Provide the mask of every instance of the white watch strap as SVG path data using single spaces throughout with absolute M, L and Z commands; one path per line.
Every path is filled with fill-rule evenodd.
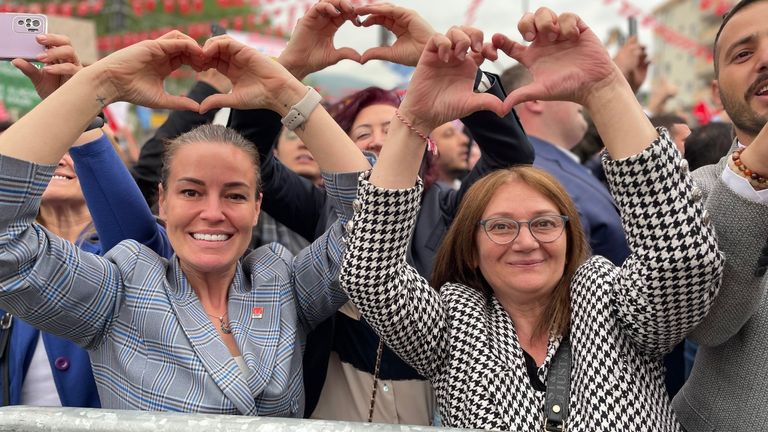
M 321 95 L 313 88 L 307 85 L 308 92 L 305 95 L 299 102 L 292 106 L 287 115 L 281 119 L 282 124 L 289 130 L 293 130 L 302 125 L 309 117 L 312 112 L 322 99 Z

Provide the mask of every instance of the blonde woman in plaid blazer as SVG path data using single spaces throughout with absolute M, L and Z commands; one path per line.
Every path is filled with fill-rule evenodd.
M 362 176 L 355 216 L 350 224 L 340 282 L 361 312 L 391 348 L 433 383 L 444 426 L 533 432 L 545 430 L 545 394 L 560 382 L 552 374 L 571 378 L 566 405 L 553 404 L 547 414 L 568 412 L 564 425 L 547 425 L 546 430 L 592 431 L 679 431 L 664 385 L 662 357 L 705 317 L 717 293 L 723 262 L 713 231 L 691 177 L 666 132 L 658 133 L 648 121 L 629 86 L 593 32 L 574 14 L 557 15 L 542 7 L 519 22 L 518 29 L 532 43 L 526 47 L 496 34 L 493 43 L 530 69 L 534 82 L 510 93 L 501 112 L 518 102 L 550 100 L 572 110 L 567 101 L 582 103 L 590 112 L 609 152 L 603 160 L 633 253 L 620 268 L 601 256 L 589 257 L 574 203 L 554 178 L 533 167 L 515 167 L 487 175 L 469 189 L 438 253 L 431 287 L 406 260 L 405 252 L 418 210 L 421 182 L 417 177 L 422 140 L 395 117 L 380 157 L 371 173 Z M 480 108 L 499 110 L 498 105 L 472 92 L 472 59 L 461 50 L 482 37 L 476 29 L 453 29 L 445 36 L 432 38 L 420 60 L 398 114 L 426 133 L 449 118 L 462 116 Z M 568 370 L 553 372 L 554 359 L 567 336 L 573 350 Z M 495 57 L 494 49 L 485 49 L 486 56 Z
M 302 354 L 306 332 L 348 300 L 335 283 L 343 250 L 342 224 L 351 212 L 350 203 L 355 194 L 355 172 L 370 167 L 347 136 L 318 105 L 297 130 L 324 170 L 351 173 L 326 175 L 327 190 L 340 204 L 339 223 L 295 257 L 277 244 L 260 248 L 243 257 L 259 212 L 258 162 L 252 145 L 222 126 L 193 131 L 171 142 L 159 204 L 176 257 L 168 261 L 134 241 L 124 241 L 102 258 L 82 251 L 34 223 L 41 195 L 52 175 L 56 162 L 104 105 L 120 99 L 146 106 L 195 110 L 227 105 L 244 109 L 269 108 L 283 115 L 309 92 L 279 64 L 226 37 L 214 38 L 202 50 L 195 41 L 177 31 L 156 40 L 142 42 L 113 54 L 76 74 L 62 87 L 0 137 L 0 305 L 39 328 L 74 341 L 89 350 L 103 406 L 107 408 L 254 415 L 295 416 L 303 415 Z M 214 64 L 234 82 L 235 92 L 204 101 L 201 107 L 189 99 L 164 94 L 161 81 L 182 62 L 202 71 Z

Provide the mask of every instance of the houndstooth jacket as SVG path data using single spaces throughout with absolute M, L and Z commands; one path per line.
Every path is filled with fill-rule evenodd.
M 177 258 L 167 261 L 136 241 L 123 241 L 103 257 L 84 252 L 34 223 L 41 196 L 56 166 L 37 165 L 0 155 L 0 305 L 38 328 L 73 341 L 89 350 L 101 401 L 104 408 L 293 417 L 302 417 L 304 406 L 302 356 L 307 332 L 348 301 L 336 282 L 343 251 L 342 226 L 338 223 L 295 257 L 277 243 L 257 249 L 239 261 L 228 295 L 228 313 L 233 335 L 250 373 L 246 378 L 218 334 L 180 268 Z M 357 172 L 325 176 L 329 196 L 339 201 L 339 220 L 349 219 L 357 187 Z
M 641 154 L 620 161 L 605 160 L 606 169 L 633 253 L 621 268 L 596 255 L 580 267 L 571 284 L 571 317 L 572 359 L 569 431 L 679 431 L 664 388 L 662 356 L 705 316 L 718 289 L 723 262 L 714 235 L 684 162 L 665 133 Z M 433 382 L 445 426 L 523 431 L 541 431 L 544 393 L 532 389 L 512 319 L 493 295 L 459 284 L 445 284 L 438 293 L 405 262 L 405 252 L 419 201 L 420 185 L 406 190 L 385 190 L 371 185 L 363 174 L 354 218 L 348 225 L 347 249 L 339 281 L 363 314 L 397 353 Z M 552 338 L 539 377 L 546 383 L 547 370 L 560 338 Z

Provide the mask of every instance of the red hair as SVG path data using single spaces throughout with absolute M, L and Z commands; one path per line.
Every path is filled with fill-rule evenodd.
M 328 108 L 329 113 L 344 131 L 348 134 L 351 130 L 353 123 L 361 111 L 366 108 L 373 105 L 388 105 L 397 108 L 403 100 L 397 90 L 387 90 L 377 87 L 368 87 L 345 97 Z M 429 152 L 425 152 L 425 158 L 423 159 L 419 174 L 424 183 L 424 193 L 437 181 L 438 175 L 436 156 Z

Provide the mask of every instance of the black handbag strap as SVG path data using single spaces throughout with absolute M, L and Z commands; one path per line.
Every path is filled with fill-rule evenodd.
M 0 406 L 6 406 L 10 405 L 10 364 L 10 355 L 8 351 L 10 344 L 10 340 L 11 328 L 13 320 L 13 315 L 9 313 L 5 313 L 0 320 L 0 370 L 2 382 L 2 403 Z
M 567 333 L 563 338 L 552 360 L 550 368 L 548 372 L 545 401 L 544 424 L 544 430 L 548 432 L 562 432 L 566 431 L 566 419 L 568 415 L 568 406 L 570 389 L 571 353 L 571 348 L 569 335 Z

